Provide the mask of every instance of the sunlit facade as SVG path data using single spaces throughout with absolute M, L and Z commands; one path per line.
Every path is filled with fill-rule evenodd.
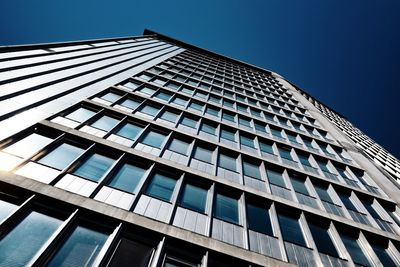
M 66 43 L 5 47 L 0 49 L 0 266 L 313 266 L 400 266 L 400 232 L 399 189 L 381 168 L 358 150 L 353 142 L 308 95 L 277 74 L 146 30 L 143 36 Z

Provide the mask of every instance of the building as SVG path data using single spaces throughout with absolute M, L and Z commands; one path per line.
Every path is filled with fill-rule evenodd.
M 342 131 L 342 122 L 336 122 L 336 117 L 348 125 L 343 117 L 311 97 L 278 74 L 146 30 L 143 36 L 64 43 L 4 47 L 0 49 L 0 266 L 292 266 L 400 266 L 400 234 L 399 188 L 394 175 L 367 156 L 359 146 L 358 137 Z M 399 170 L 398 161 L 391 161 L 396 174 Z

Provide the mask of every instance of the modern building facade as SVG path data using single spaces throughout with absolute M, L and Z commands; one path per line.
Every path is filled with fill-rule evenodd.
M 4 47 L 0 51 L 0 266 L 312 266 L 400 266 L 400 190 L 394 179 L 398 173 L 398 161 L 392 161 L 394 173 L 390 173 L 366 154 L 359 146 L 358 138 L 342 130 L 350 124 L 341 116 L 277 74 L 146 30 L 143 36 L 65 43 Z

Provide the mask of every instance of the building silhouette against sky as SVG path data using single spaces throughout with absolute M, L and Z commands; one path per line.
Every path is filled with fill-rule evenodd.
M 146 30 L 143 36 L 62 43 L 0 47 L 0 266 L 305 266 L 399 266 L 400 262 L 399 162 L 339 114 L 277 74 Z

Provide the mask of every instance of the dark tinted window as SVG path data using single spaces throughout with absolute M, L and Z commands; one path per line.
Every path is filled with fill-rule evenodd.
M 251 204 L 246 204 L 247 210 L 247 220 L 249 229 L 272 236 L 273 236 L 273 234 L 271 222 L 268 209 L 265 207 L 256 206 Z

